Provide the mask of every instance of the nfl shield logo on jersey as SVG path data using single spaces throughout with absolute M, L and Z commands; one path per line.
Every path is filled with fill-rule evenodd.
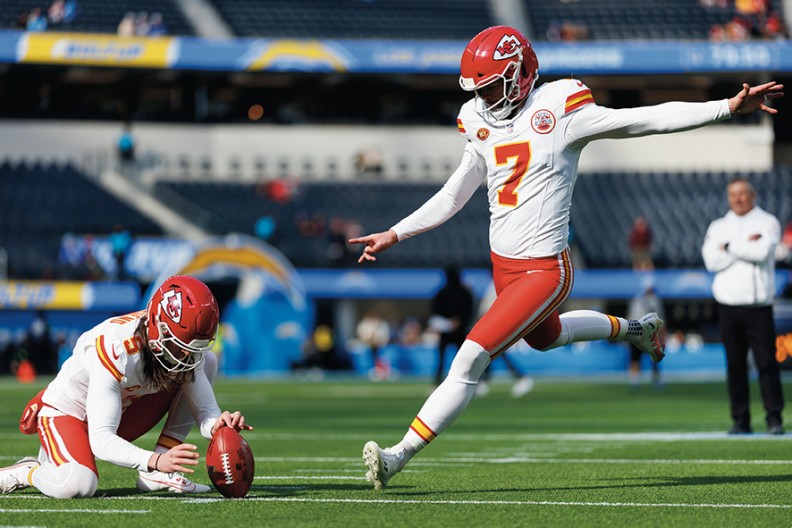
M 540 134 L 547 134 L 553 130 L 556 122 L 555 117 L 551 111 L 542 109 L 534 113 L 531 120 L 531 125 L 534 131 Z

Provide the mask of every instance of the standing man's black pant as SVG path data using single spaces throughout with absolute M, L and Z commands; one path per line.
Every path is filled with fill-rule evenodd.
M 451 345 L 456 345 L 457 351 L 462 345 L 466 338 L 466 333 L 463 331 L 453 331 L 455 332 L 441 333 L 440 336 L 438 348 L 439 355 L 438 362 L 434 378 L 434 384 L 438 385 L 443 381 L 445 372 L 444 368 L 446 349 Z
M 766 414 L 765 419 L 768 424 L 782 424 L 781 414 L 784 404 L 784 399 L 781 385 L 779 365 L 776 359 L 776 334 L 771 306 L 762 307 L 746 306 L 729 306 L 719 304 L 719 322 L 721 338 L 726 351 L 727 367 L 727 380 L 732 419 L 735 425 L 750 431 L 750 415 L 747 353 L 750 348 L 753 352 L 755 361 L 759 374 L 759 384 Z

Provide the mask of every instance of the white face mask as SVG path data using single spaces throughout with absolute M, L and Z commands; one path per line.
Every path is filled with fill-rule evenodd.
M 485 119 L 489 118 L 499 121 L 504 120 L 510 117 L 514 111 L 525 99 L 522 95 L 517 77 L 520 69 L 516 69 L 514 74 L 511 78 L 507 78 L 503 75 L 499 75 L 489 86 L 502 80 L 502 93 L 500 98 L 491 104 L 488 105 L 486 101 L 481 97 L 481 92 L 485 87 L 475 90 L 476 98 L 474 105 L 475 111 Z M 530 93 L 539 75 L 535 75 L 529 91 Z

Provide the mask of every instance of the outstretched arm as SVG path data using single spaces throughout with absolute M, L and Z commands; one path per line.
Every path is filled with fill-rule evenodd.
M 774 82 L 771 82 L 752 87 L 746 84 L 734 97 L 724 100 L 699 103 L 671 102 L 658 105 L 623 109 L 612 109 L 592 104 L 586 105 L 571 115 L 568 122 L 566 132 L 569 143 L 582 145 L 590 141 L 607 138 L 616 139 L 677 132 L 697 128 L 730 118 L 734 114 L 744 114 L 759 111 L 775 114 L 777 110 L 766 105 L 770 101 L 783 96 L 783 86 Z
M 383 251 L 400 241 L 437 227 L 449 219 L 463 207 L 481 184 L 486 174 L 486 166 L 473 147 L 468 143 L 459 166 L 440 190 L 413 213 L 399 222 L 387 231 L 373 234 L 362 237 L 350 239 L 348 243 L 357 244 L 365 244 L 364 252 L 357 262 L 376 261 L 375 254 Z

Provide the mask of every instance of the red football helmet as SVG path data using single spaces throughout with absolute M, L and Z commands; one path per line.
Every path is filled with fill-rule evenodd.
M 179 372 L 192 370 L 200 364 L 203 353 L 212 349 L 219 322 L 219 309 L 215 298 L 207 286 L 199 280 L 189 276 L 176 275 L 167 279 L 154 294 L 147 307 L 147 332 L 148 342 L 154 356 L 163 367 L 170 372 Z
M 533 88 L 538 76 L 538 60 L 530 43 L 523 34 L 514 28 L 506 26 L 495 26 L 484 30 L 475 36 L 465 48 L 461 61 L 460 85 L 464 91 L 476 91 L 478 110 L 482 115 L 485 111 L 498 120 L 508 118 L 514 107 L 526 98 Z M 503 96 L 495 102 L 489 104 L 481 98 L 481 89 L 500 80 L 503 80 Z

